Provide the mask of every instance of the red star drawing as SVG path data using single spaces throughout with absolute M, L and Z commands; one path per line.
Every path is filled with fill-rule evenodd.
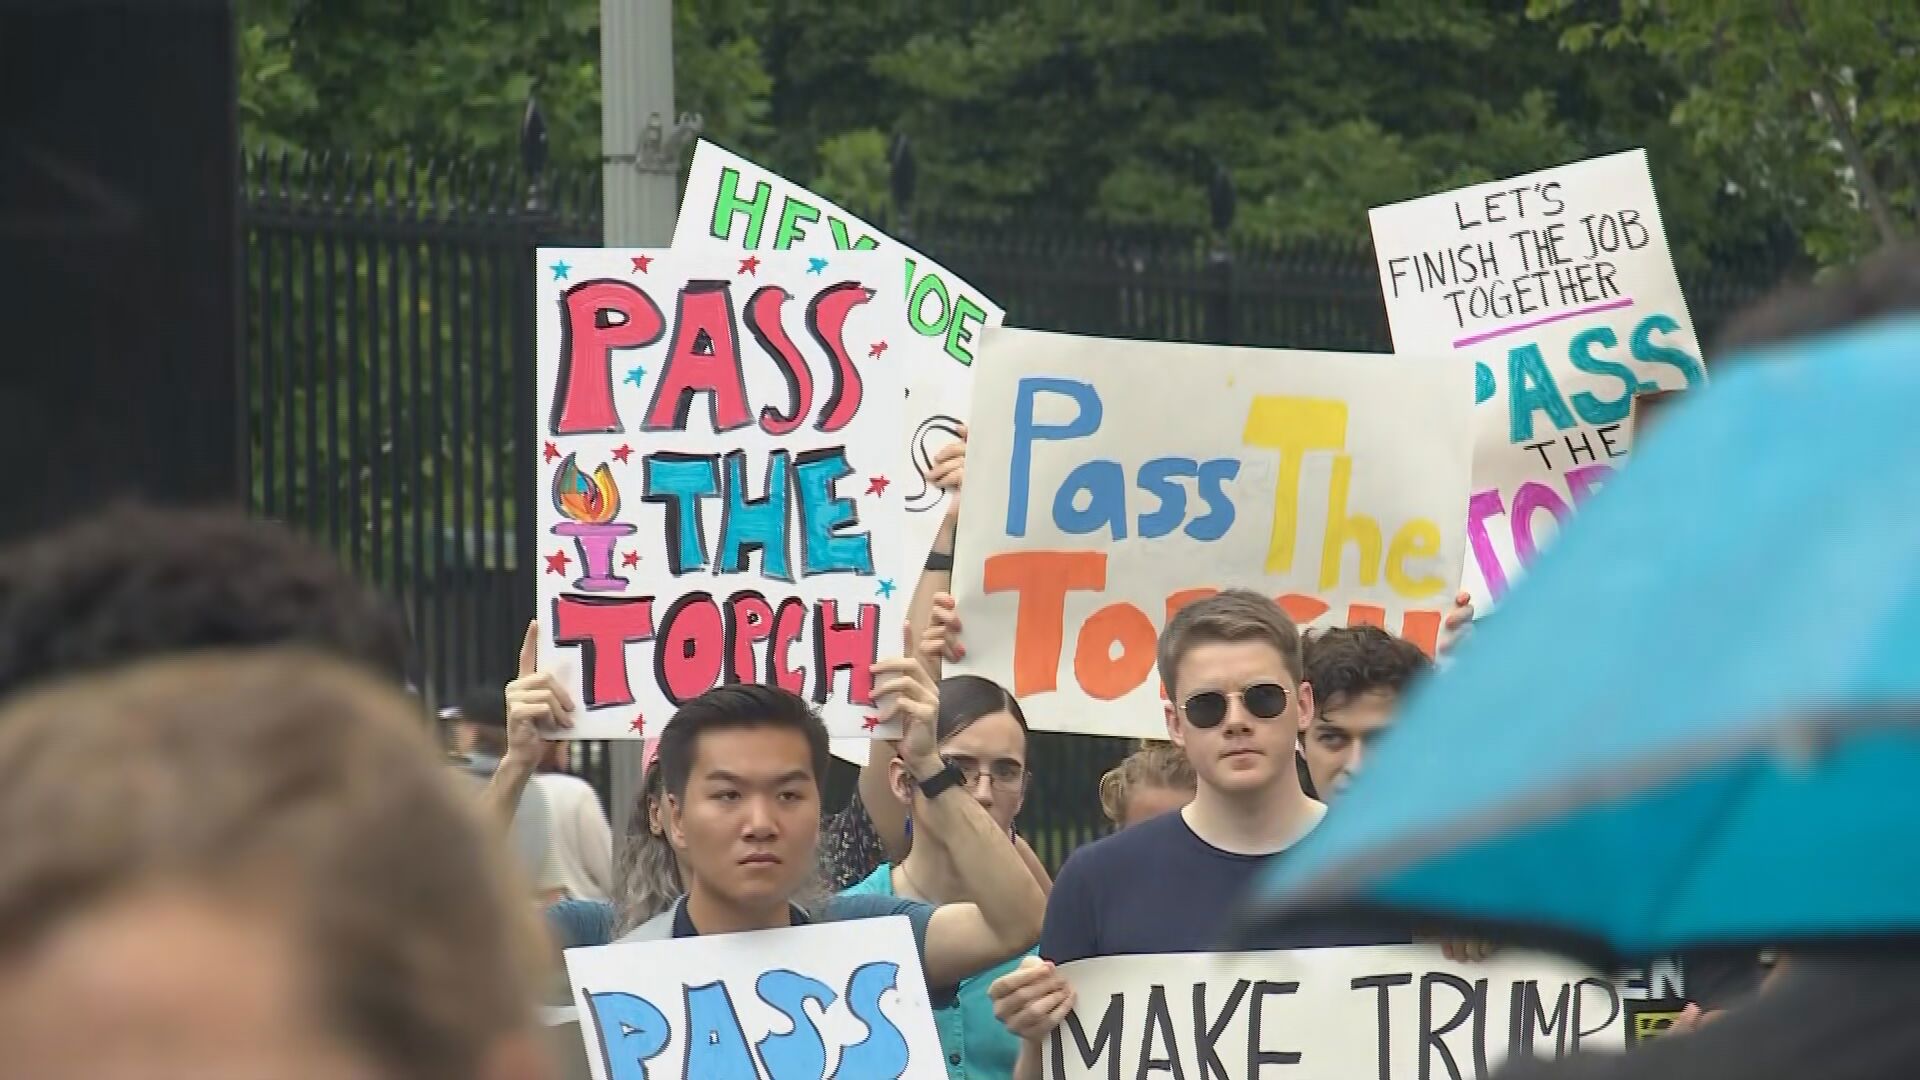
M 550 463 L 560 457 L 560 452 L 557 447 L 552 441 L 545 442 L 543 452 L 544 461 Z
M 637 567 L 640 560 L 640 556 L 638 552 L 629 551 L 623 554 L 622 561 L 623 568 L 628 568 Z
M 633 451 L 629 444 L 623 444 L 612 451 L 611 457 L 623 464 L 627 463 L 630 455 Z
M 882 722 L 881 718 L 878 715 L 866 717 L 863 721 L 863 729 L 870 732 L 876 730 Z
M 886 488 L 890 485 L 890 481 L 884 476 L 869 477 L 869 486 L 864 494 L 884 496 Z
M 750 256 L 739 261 L 739 265 L 738 274 L 744 274 L 757 276 L 757 271 L 760 261 L 757 256 Z
M 631 257 L 632 272 L 643 273 L 648 272 L 650 264 L 653 260 L 653 257 L 645 255 Z
M 552 574 L 566 574 L 569 561 L 568 555 L 563 551 L 557 551 L 544 557 L 546 564 L 546 572 Z
M 637 714 L 630 724 L 630 731 L 637 734 L 644 732 L 644 717 Z
M 889 346 L 887 342 L 883 340 L 875 343 L 870 346 L 868 354 L 868 359 L 878 359 L 886 352 Z

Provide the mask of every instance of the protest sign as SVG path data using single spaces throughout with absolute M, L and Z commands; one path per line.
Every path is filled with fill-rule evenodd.
M 1468 526 L 1471 554 L 1463 581 L 1483 612 L 1500 599 L 1554 531 L 1608 477 L 1631 445 L 1631 406 L 1636 395 L 1689 388 L 1705 381 L 1700 347 L 1674 270 L 1644 152 L 1635 150 L 1373 209 L 1371 225 L 1395 349 L 1403 354 L 1461 353 L 1476 360 L 1477 440 Z
M 1586 1050 L 1623 1050 L 1627 1042 L 1625 1013 L 1610 981 L 1545 955 L 1504 951 L 1484 963 L 1450 963 L 1432 946 L 1403 945 L 1240 953 L 1102 957 L 1065 964 L 1059 970 L 1077 990 L 1077 1007 L 1043 1045 L 1047 1080 L 1105 1080 L 1114 1076 L 1363 1078 L 1387 1080 L 1483 1080 L 1509 1056 L 1557 1057 Z
M 811 700 L 839 736 L 885 733 L 873 710 L 870 665 L 881 656 L 897 655 L 910 587 L 887 569 L 899 563 L 905 457 L 897 435 L 902 399 L 898 366 L 885 347 L 905 333 L 904 302 L 893 261 L 862 253 L 810 259 L 798 255 L 596 249 L 542 249 L 538 262 L 536 472 L 541 666 L 559 673 L 577 703 L 574 738 L 656 738 L 675 706 L 723 682 L 775 683 Z
M 1274 597 L 1300 623 L 1384 625 L 1432 650 L 1458 579 L 1470 461 L 1471 369 L 1464 359 L 1420 359 L 1101 339 L 997 327 L 987 333 L 990 361 L 976 372 L 974 412 L 953 588 L 967 626 L 964 668 L 1010 687 L 1037 728 L 1130 737 L 1165 737 L 1159 680 L 1153 676 L 1158 629 L 1178 606 L 1218 589 L 1243 585 Z
M 717 244 L 735 249 L 786 251 L 825 256 L 843 250 L 871 251 L 891 257 L 903 271 L 911 336 L 893 343 L 904 373 L 909 401 L 906 435 L 917 474 L 903 500 L 910 515 L 905 553 L 912 563 L 898 571 L 902 576 L 917 573 L 936 532 L 945 506 L 944 493 L 925 479 L 935 453 L 957 437 L 970 397 L 970 372 L 984 327 L 999 325 L 1005 312 L 965 281 L 827 199 L 704 140 L 696 146 L 675 230 L 675 247 Z
M 800 1080 L 859 1077 L 877 1080 L 945 1080 L 946 1070 L 912 931 L 905 916 L 569 950 L 564 955 L 594 1080 L 663 1080 L 683 1077 Z

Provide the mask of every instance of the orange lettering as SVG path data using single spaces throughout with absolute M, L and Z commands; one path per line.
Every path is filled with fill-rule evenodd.
M 1301 594 L 1290 594 L 1276 598 L 1276 602 L 1293 622 L 1298 626 L 1304 626 L 1316 619 L 1329 610 L 1329 605 L 1317 597 Z
M 1093 614 L 1082 626 L 1077 640 L 1074 661 L 1075 676 L 1084 692 L 1099 700 L 1108 701 L 1123 697 L 1142 684 L 1153 670 L 1156 656 L 1156 630 L 1149 617 L 1133 604 L 1123 602 L 1106 606 Z M 1117 642 L 1121 647 L 1120 656 L 1114 657 L 1112 649 Z
M 1098 591 L 1105 588 L 1107 555 L 1100 552 L 1023 551 L 988 556 L 984 568 L 984 588 L 987 593 L 1016 592 L 1013 694 L 1017 697 L 1057 690 L 1058 667 L 1063 646 L 1064 602 L 1069 591 Z

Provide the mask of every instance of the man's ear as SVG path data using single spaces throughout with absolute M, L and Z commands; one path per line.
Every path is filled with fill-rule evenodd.
M 677 850 L 684 850 L 686 846 L 682 817 L 682 808 L 680 797 L 667 792 L 661 798 L 661 816 L 666 836 L 670 844 Z
M 1185 742 L 1185 726 L 1177 707 L 1170 701 L 1162 701 L 1165 722 L 1169 740 L 1175 745 L 1184 748 Z
M 1316 702 L 1311 684 L 1304 680 L 1299 683 L 1297 696 L 1298 700 L 1298 730 L 1303 735 L 1309 730 L 1316 716 Z

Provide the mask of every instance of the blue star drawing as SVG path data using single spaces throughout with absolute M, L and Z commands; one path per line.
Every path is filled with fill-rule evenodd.
M 571 267 L 563 261 L 558 261 L 551 265 L 551 269 L 553 273 L 553 280 L 558 281 L 567 279 Z
M 828 260 L 820 257 L 810 257 L 807 273 L 811 275 L 819 275 L 824 271 L 828 264 Z
M 635 366 L 628 371 L 623 381 L 631 384 L 637 387 L 642 385 L 642 380 L 645 374 L 645 368 L 640 366 Z
M 883 598 L 890 598 L 897 587 L 892 579 L 881 579 L 878 584 L 878 589 L 879 595 Z

